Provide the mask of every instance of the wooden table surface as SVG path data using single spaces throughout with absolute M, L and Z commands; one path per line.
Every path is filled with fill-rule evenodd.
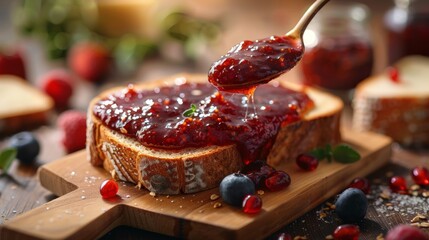
M 207 58 L 196 65 L 191 65 L 173 63 L 159 59 L 155 59 L 145 62 L 134 75 L 123 77 L 113 77 L 103 87 L 96 87 L 83 83 L 77 86 L 80 95 L 73 99 L 73 108 L 85 110 L 88 102 L 94 95 L 104 87 L 132 81 L 143 81 L 180 72 L 206 72 L 211 61 L 227 50 L 232 44 L 245 39 L 253 39 L 284 32 L 289 29 L 311 1 L 290 0 L 286 1 L 275 0 L 265 1 L 246 1 L 242 0 L 231 3 L 227 1 L 219 1 L 228 6 L 219 9 L 228 25 L 223 34 L 222 39 Z M 365 221 L 360 225 L 362 233 L 361 239 L 374 239 L 381 234 L 385 234 L 392 227 L 401 223 L 409 223 L 416 214 L 429 214 L 429 198 L 420 197 L 394 195 L 388 200 L 381 201 L 380 194 L 386 186 L 388 177 L 394 174 L 405 176 L 411 182 L 409 169 L 416 166 L 424 166 L 429 167 L 429 153 L 428 149 L 420 151 L 405 149 L 395 144 L 391 161 L 389 164 L 370 176 L 373 186 L 372 192 L 369 197 L 371 203 Z M 65 155 L 59 142 L 60 133 L 55 124 L 55 115 L 51 123 L 33 131 L 41 141 L 42 150 L 36 165 L 30 167 L 21 165 L 16 161 L 9 172 L 14 178 L 0 177 L 0 224 L 20 214 L 55 198 L 50 192 L 41 187 L 36 175 L 38 166 L 55 160 Z M 278 232 L 287 232 L 294 236 L 305 236 L 309 239 L 321 239 L 330 234 L 340 223 L 333 212 L 325 209 L 326 205 L 322 204 L 285 227 Z M 372 27 L 377 59 L 373 73 L 381 72 L 385 65 L 385 47 L 381 24 L 383 14 L 389 5 L 390 1 L 379 1 L 361 0 L 369 6 L 373 12 Z M 26 40 L 18 41 L 26 47 L 28 58 L 31 62 L 29 66 L 29 80 L 36 84 L 43 73 L 57 65 L 46 60 L 37 42 Z M 118 228 L 105 235 L 102 239 L 169 239 L 169 237 L 123 226 Z M 2 33 L 8 33 L 0 35 L 0 44 L 6 45 L 16 41 L 10 22 L 11 15 L 9 10 L 15 1 L 0 1 L 0 29 Z M 343 124 L 349 127 L 351 111 L 349 105 L 344 113 Z M 299 73 L 293 71 L 289 74 L 291 79 L 299 79 Z M 0 140 L 0 147 L 8 142 L 6 138 Z M 271 238 L 275 239 L 278 233 L 274 233 Z M 213 1 L 201 1 L 207 4 Z

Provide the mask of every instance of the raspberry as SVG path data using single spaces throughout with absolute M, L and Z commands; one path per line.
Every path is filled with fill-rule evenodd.
M 25 80 L 26 78 L 26 74 L 25 63 L 22 55 L 20 51 L 19 50 L 15 50 L 15 52 L 8 54 L 10 53 L 2 52 L 0 54 L 0 74 L 8 74 L 17 76 Z
M 57 120 L 57 124 L 63 133 L 62 139 L 61 141 L 66 151 L 69 153 L 85 148 L 86 138 L 86 115 L 79 111 L 73 110 L 69 110 L 62 113 Z
M 68 63 L 71 69 L 80 77 L 90 82 L 96 82 L 102 80 L 107 74 L 109 70 L 111 65 L 111 61 L 110 56 L 108 51 L 105 47 L 100 44 L 92 42 L 84 42 L 73 46 L 68 57 Z
M 51 97 L 55 101 L 55 106 L 59 109 L 64 109 L 68 107 L 70 99 L 73 93 L 73 89 L 71 83 L 72 83 L 72 79 L 69 73 L 64 70 L 52 70 L 44 75 L 42 78 L 42 90 Z

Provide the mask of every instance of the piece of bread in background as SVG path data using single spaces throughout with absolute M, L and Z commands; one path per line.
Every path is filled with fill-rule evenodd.
M 54 105 L 51 98 L 25 81 L 15 76 L 9 75 L 0 75 L 0 135 L 4 136 L 5 135 L 36 127 L 41 125 L 47 123 L 50 111 L 52 110 Z
M 354 109 L 353 120 L 353 128 L 364 131 L 370 130 L 384 134 L 393 138 L 393 140 L 405 146 L 412 147 L 422 147 L 429 146 L 429 58 L 418 56 L 411 56 L 401 60 L 395 64 L 393 73 L 387 70 L 383 73 L 369 78 L 360 83 L 356 88 L 353 104 Z

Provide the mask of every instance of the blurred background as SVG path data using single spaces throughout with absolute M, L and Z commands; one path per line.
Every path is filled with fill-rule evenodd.
M 67 57 L 73 47 L 79 43 L 86 42 L 97 43 L 105 48 L 113 63 L 104 80 L 124 81 L 124 79 L 133 79 L 144 80 L 183 71 L 199 72 L 206 73 L 211 63 L 235 44 L 245 39 L 256 39 L 287 32 L 296 22 L 312 1 L 282 1 L 278 0 L 260 1 L 255 0 L 249 1 L 204 0 L 200 1 L 180 0 L 159 1 L 153 0 L 92 0 L 88 1 L 78 0 L 71 1 L 61 0 L 0 0 L 0 49 L 4 53 L 20 51 L 24 60 L 28 81 L 35 83 L 48 70 L 58 67 L 71 68 L 67 63 Z M 373 71 L 380 71 L 386 64 L 387 55 L 385 49 L 387 42 L 384 22 L 387 12 L 396 6 L 393 0 L 374 1 L 362 0 L 368 7 L 369 13 L 364 27 L 370 32 L 374 45 L 376 59 Z M 333 0 L 328 5 L 340 2 L 339 0 Z

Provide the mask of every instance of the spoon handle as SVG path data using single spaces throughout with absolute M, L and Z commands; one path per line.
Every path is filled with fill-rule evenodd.
M 285 35 L 290 36 L 296 38 L 302 38 L 302 36 L 306 28 L 310 22 L 317 13 L 329 0 L 316 0 L 306 11 L 292 30 L 291 30 Z

